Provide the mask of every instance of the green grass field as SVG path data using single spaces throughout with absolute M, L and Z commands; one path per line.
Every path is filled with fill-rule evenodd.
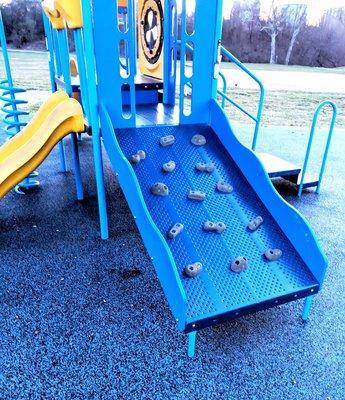
M 331 99 L 337 103 L 339 111 L 337 126 L 345 129 L 345 93 L 329 93 L 294 90 L 288 90 L 267 90 L 263 118 L 263 125 L 279 125 L 302 126 L 309 125 L 314 111 L 318 103 L 326 99 Z M 34 91 L 50 91 L 50 87 L 47 52 L 36 52 L 10 51 L 14 82 L 18 85 Z M 294 73 L 315 74 L 315 86 L 321 80 L 328 80 L 330 76 L 343 79 L 341 75 L 345 75 L 345 68 L 327 69 L 293 66 L 254 64 L 246 64 L 250 70 L 267 72 L 272 71 L 282 73 L 282 87 L 284 87 L 284 80 L 288 79 L 289 73 Z M 232 87 L 228 91 L 229 96 L 251 112 L 255 113 L 258 99 L 258 90 Z M 232 107 L 227 106 L 227 110 L 233 120 L 245 123 L 250 123 L 250 119 Z M 40 92 L 37 92 L 37 96 L 32 97 L 36 99 L 27 106 L 30 111 L 35 111 L 38 106 Z M 323 111 L 320 119 L 322 124 L 327 123 L 328 113 Z M 229 75 L 235 67 L 231 64 L 223 64 Z M 4 66 L 0 64 L 0 77 L 4 78 Z
M 266 92 L 265 104 L 262 121 L 263 125 L 290 126 L 303 126 L 310 125 L 312 120 L 313 114 L 318 104 L 327 99 L 331 99 L 338 105 L 338 111 L 337 126 L 345 129 L 345 94 L 335 93 L 328 93 L 300 92 L 273 90 Z M 231 98 L 237 102 L 248 111 L 255 115 L 257 110 L 258 92 L 254 90 L 235 89 L 230 91 Z M 245 115 L 232 106 L 226 104 L 226 109 L 231 118 L 236 121 L 249 124 L 251 120 Z M 331 114 L 325 109 L 320 115 L 320 126 L 327 125 Z

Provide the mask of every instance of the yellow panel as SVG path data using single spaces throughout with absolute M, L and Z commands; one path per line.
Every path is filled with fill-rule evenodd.
M 138 40 L 139 66 L 140 72 L 145 75 L 163 80 L 163 59 L 164 49 L 163 26 L 163 20 L 164 0 L 138 0 Z M 145 23 L 149 22 L 153 22 L 153 18 L 157 18 L 155 24 L 153 24 L 151 31 L 145 31 Z M 153 40 L 153 47 L 146 46 L 148 41 L 146 35 L 150 35 Z
M 82 28 L 83 24 L 81 4 L 80 0 L 55 0 L 55 7 L 57 10 L 65 20 L 67 25 L 71 29 L 75 29 Z
M 78 68 L 76 60 L 72 57 L 70 59 L 70 66 L 71 76 L 73 77 L 77 77 L 79 75 Z
M 127 8 L 128 4 L 128 1 L 126 0 L 118 0 L 117 4 L 118 6 L 119 7 L 123 7 Z
M 57 143 L 65 136 L 72 132 L 83 132 L 85 129 L 82 109 L 80 103 L 74 99 L 68 97 L 66 93 L 59 91 L 51 96 L 41 107 L 31 122 L 18 134 L 0 148 L 0 198 L 4 197 L 7 192 L 27 176 L 40 165 Z
M 54 0 L 44 0 L 42 3 L 42 7 L 45 13 L 49 19 L 54 29 L 60 30 L 65 28 L 65 22 L 58 11 L 56 9 L 54 4 Z

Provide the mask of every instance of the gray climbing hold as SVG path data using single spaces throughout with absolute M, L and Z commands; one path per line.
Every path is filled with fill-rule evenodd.
M 171 239 L 175 239 L 182 231 L 184 227 L 184 225 L 180 223 L 176 223 L 169 231 L 168 233 L 168 237 Z
M 218 191 L 222 193 L 229 193 L 233 192 L 233 187 L 229 184 L 223 181 L 219 181 L 216 186 Z
M 249 263 L 247 258 L 242 256 L 237 256 L 233 261 L 230 268 L 234 272 L 241 272 L 245 271 L 248 267 Z
M 260 216 L 258 216 L 250 222 L 247 226 L 249 230 L 254 231 L 258 229 L 263 223 L 263 218 Z
M 207 232 L 223 233 L 226 229 L 226 224 L 223 222 L 218 222 L 206 221 L 203 226 L 203 229 Z
M 206 197 L 206 193 L 202 192 L 203 191 L 194 190 L 190 190 L 188 194 L 188 198 L 192 200 L 199 201 L 204 201 L 205 197 Z
M 169 173 L 173 172 L 176 168 L 176 163 L 174 161 L 170 161 L 168 162 L 164 164 L 163 164 L 162 168 L 164 172 Z
M 130 157 L 130 162 L 133 164 L 138 164 L 138 163 L 146 158 L 146 154 L 145 151 L 141 150 L 138 151 L 138 152 Z
M 195 167 L 199 172 L 206 172 L 210 173 L 214 171 L 215 169 L 215 165 L 212 163 L 203 163 L 199 162 L 201 163 L 197 163 Z
M 164 183 L 158 182 L 151 187 L 151 193 L 157 196 L 161 196 L 164 197 L 169 195 L 169 191 L 168 187 Z
M 139 150 L 137 153 L 137 155 L 141 158 L 139 159 L 144 160 L 146 158 L 146 154 L 144 150 Z
M 282 255 L 282 251 L 279 249 L 267 249 L 264 254 L 267 260 L 272 261 L 276 261 L 280 259 Z
M 186 276 L 193 278 L 197 276 L 201 273 L 203 268 L 201 263 L 199 262 L 195 262 L 195 263 L 187 265 L 184 270 Z
M 133 155 L 130 158 L 130 162 L 133 164 L 138 164 L 141 160 L 140 156 L 137 154 Z
M 203 135 L 197 134 L 193 136 L 191 140 L 192 144 L 193 144 L 197 146 L 202 146 L 206 144 L 206 139 Z
M 171 145 L 175 143 L 175 137 L 172 135 L 166 135 L 168 136 L 161 137 L 160 140 L 160 144 L 162 147 L 166 147 Z

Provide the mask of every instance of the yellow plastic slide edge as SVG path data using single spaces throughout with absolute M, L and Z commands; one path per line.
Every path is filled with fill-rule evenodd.
M 18 146 L 0 163 L 0 199 L 12 188 L 29 174 L 33 170 L 42 163 L 45 158 L 50 152 L 58 141 L 71 132 L 80 132 L 84 131 L 84 123 L 82 109 L 79 103 L 75 99 L 65 98 L 55 105 L 55 106 L 38 127 L 29 123 L 26 128 L 31 131 L 31 135 L 21 142 L 17 141 Z M 21 132 L 15 136 L 21 138 Z
M 56 9 L 64 19 L 66 21 L 67 25 L 70 29 L 75 29 L 82 28 L 83 24 L 81 4 L 80 0 L 55 0 L 55 7 Z
M 71 76 L 73 77 L 77 77 L 79 74 L 78 68 L 76 60 L 72 57 L 70 59 L 70 66 Z
M 65 22 L 69 29 L 75 29 L 82 28 L 83 24 L 81 4 L 80 0 L 43 0 L 42 5 L 43 9 L 55 29 L 60 30 L 65 28 Z
M 29 124 L 22 129 L 20 133 L 16 135 L 0 147 L 0 163 L 17 149 L 27 142 L 38 129 L 56 106 L 61 103 L 65 100 L 69 98 L 66 92 L 59 90 L 50 96 L 41 106 L 32 119 Z
M 65 29 L 65 22 L 63 18 L 62 18 L 60 14 L 55 7 L 54 0 L 46 0 L 42 1 L 42 6 L 43 10 L 49 19 L 54 29 L 60 30 Z
M 49 138 L 45 144 L 29 161 L 25 163 L 20 165 L 15 171 L 13 171 L 0 182 L 0 199 L 4 197 L 7 193 L 39 166 L 48 156 L 57 143 L 64 137 L 70 133 L 70 119 L 68 119 L 59 126 Z

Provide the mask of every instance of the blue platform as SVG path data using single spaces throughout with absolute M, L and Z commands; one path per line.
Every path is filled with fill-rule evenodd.
M 116 135 L 125 155 L 129 157 L 140 149 L 146 151 L 148 158 L 133 167 L 136 173 L 147 206 L 157 226 L 165 238 L 169 229 L 177 222 L 183 223 L 185 227 L 183 232 L 176 240 L 167 240 L 174 258 L 187 296 L 187 318 L 185 331 L 197 330 L 252 311 L 269 307 L 299 298 L 318 291 L 319 286 L 317 281 L 244 177 L 211 128 L 201 125 L 191 126 L 149 127 L 145 128 L 117 130 Z M 202 225 L 206 220 L 223 221 L 228 225 L 226 231 L 221 235 L 207 233 L 202 230 Z M 233 273 L 229 268 L 232 260 L 239 255 L 247 257 L 250 261 L 250 269 L 240 274 Z M 204 271 L 198 278 L 191 279 L 184 276 L 183 270 L 186 265 L 197 261 L 203 262 Z M 163 182 L 169 187 L 170 193 L 169 197 L 163 198 L 152 195 L 149 188 L 156 182 Z M 266 262 L 262 254 L 269 248 L 280 248 L 283 252 L 283 256 L 278 262 Z M 254 234 L 247 230 L 247 223 L 260 214 L 266 223 Z M 190 189 L 200 190 L 207 193 L 206 200 L 202 203 L 193 202 L 186 197 Z M 195 165 L 199 162 L 213 162 L 216 166 L 216 171 L 211 174 L 196 172 Z M 235 191 L 231 194 L 221 194 L 216 192 L 215 187 L 220 179 L 232 184 Z M 173 134 L 177 140 L 173 146 L 162 148 L 159 143 L 160 136 Z M 191 145 L 191 139 L 194 134 L 203 134 L 207 140 L 207 145 L 201 148 Z M 162 164 L 174 159 L 177 165 L 176 170 L 169 175 L 161 171 Z

